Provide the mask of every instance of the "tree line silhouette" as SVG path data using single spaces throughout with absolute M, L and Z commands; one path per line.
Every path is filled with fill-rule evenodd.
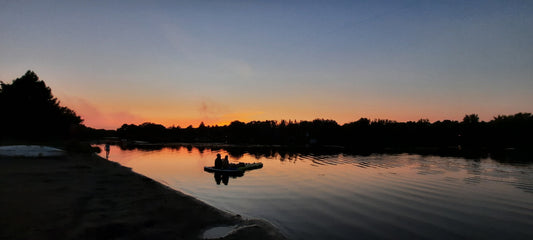
M 72 110 L 64 106 L 52 95 L 51 90 L 33 71 L 27 71 L 23 76 L 14 80 L 11 84 L 0 82 L 0 110 L 3 114 L 0 118 L 0 140 L 4 141 L 13 139 L 28 140 L 67 139 L 100 139 L 106 137 L 116 137 L 130 141 L 223 143 L 247 145 L 255 144 L 314 147 L 319 146 L 339 146 L 349 149 L 368 149 L 423 147 L 501 148 L 512 148 L 533 149 L 533 117 L 531 113 L 519 113 L 512 115 L 500 115 L 488 122 L 481 121 L 476 113 L 467 115 L 461 121 L 444 120 L 431 123 L 428 119 L 421 119 L 417 121 L 399 122 L 391 120 L 362 118 L 356 121 L 340 125 L 335 120 L 317 119 L 310 121 L 275 120 L 245 122 L 235 121 L 226 126 L 207 126 L 202 123 L 197 127 L 182 128 L 178 126 L 168 127 L 156 123 L 126 124 L 115 130 L 94 129 L 83 125 L 83 119 Z
M 237 120 L 226 126 L 206 126 L 202 123 L 196 128 L 190 126 L 186 128 L 176 127 L 167 128 L 161 124 L 149 123 L 144 123 L 140 125 L 125 124 L 116 131 L 117 136 L 123 139 L 153 142 L 213 142 L 235 144 L 255 144 L 301 146 L 340 146 L 353 149 L 396 148 L 419 147 L 452 147 L 473 148 L 531 148 L 533 143 L 532 139 L 533 129 L 533 115 L 529 113 L 519 113 L 512 115 L 500 115 L 488 122 L 480 121 L 477 114 L 470 114 L 465 116 L 462 121 L 444 120 L 431 123 L 428 119 L 421 119 L 417 121 L 400 122 L 383 119 L 372 120 L 365 118 L 349 123 L 340 125 L 334 120 L 322 119 L 316 119 L 312 121 L 253 121 L 246 123 Z

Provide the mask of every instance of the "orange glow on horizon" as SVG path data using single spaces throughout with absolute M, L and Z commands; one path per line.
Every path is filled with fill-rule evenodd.
M 318 116 L 306 118 L 285 118 L 281 117 L 277 118 L 274 117 L 270 118 L 263 117 L 253 118 L 245 114 L 240 116 L 237 114 L 232 114 L 231 117 L 225 116 L 217 119 L 209 118 L 174 118 L 164 117 L 160 118 L 152 117 L 144 117 L 126 113 L 114 113 L 111 115 L 84 113 L 80 114 L 84 120 L 84 124 L 90 127 L 107 129 L 112 130 L 119 128 L 124 124 L 132 124 L 139 125 L 146 122 L 160 124 L 166 127 L 178 127 L 185 128 L 189 126 L 196 128 L 202 123 L 207 126 L 226 126 L 234 121 L 238 121 L 246 123 L 253 121 L 260 121 L 273 120 L 279 122 L 283 120 L 288 121 L 311 121 L 315 119 L 327 119 L 336 121 L 340 125 L 356 121 L 362 118 L 366 118 L 371 120 L 380 119 L 386 119 L 400 122 L 415 121 L 422 119 L 429 119 L 431 123 L 437 121 L 450 120 L 461 121 L 463 116 L 468 113 L 447 117 L 442 117 L 422 116 L 419 114 L 407 115 L 409 114 L 354 114 L 350 116 L 343 116 L 339 114 L 340 118 L 335 119 L 334 117 L 322 116 Z M 483 115 L 479 117 L 483 120 Z M 486 120 L 491 120 L 491 117 Z
M 193 107 L 183 109 L 179 111 L 161 107 L 153 109 L 113 108 L 114 104 L 104 103 L 93 103 L 80 98 L 70 97 L 61 97 L 67 101 L 62 102 L 64 106 L 68 106 L 84 119 L 84 124 L 89 127 L 113 130 L 119 128 L 124 124 L 132 124 L 139 125 L 146 122 L 164 125 L 166 127 L 178 126 L 184 128 L 191 126 L 197 128 L 202 122 L 207 126 L 226 126 L 235 121 L 243 122 L 272 120 L 280 122 L 281 120 L 290 121 L 311 121 L 315 119 L 325 119 L 334 120 L 340 125 L 356 121 L 363 117 L 371 120 L 380 119 L 386 119 L 400 122 L 415 121 L 422 119 L 428 119 L 432 122 L 446 120 L 452 120 L 461 121 L 465 115 L 474 113 L 479 114 L 481 120 L 490 121 L 496 114 L 469 112 L 458 112 L 444 111 L 425 115 L 420 108 L 411 107 L 390 109 L 386 111 L 382 111 L 383 106 L 374 108 L 376 106 L 355 107 L 348 112 L 345 107 L 333 108 L 323 108 L 328 110 L 320 112 L 317 106 L 305 105 L 300 108 L 293 106 L 285 106 L 277 108 L 271 106 L 262 108 L 262 111 L 255 110 L 229 111 L 220 111 L 208 114 L 202 113 Z M 510 112 L 500 114 L 515 114 Z M 119 111 L 113 109 L 120 109 Z
M 140 119 L 136 121 L 127 121 L 123 122 L 115 121 L 116 128 L 106 128 L 105 126 L 109 126 L 109 122 L 103 127 L 106 129 L 113 130 L 119 128 L 124 124 L 132 124 L 139 125 L 148 122 L 162 125 L 168 128 L 175 127 L 186 128 L 190 126 L 197 128 L 202 123 L 206 126 L 227 126 L 231 124 L 231 122 L 238 121 L 246 123 L 253 121 L 265 121 L 270 120 L 277 121 L 278 123 L 284 120 L 288 122 L 289 120 L 298 122 L 303 121 L 312 121 L 315 119 L 323 119 L 334 120 L 340 125 L 357 121 L 362 118 L 366 118 L 371 120 L 384 119 L 400 122 L 415 121 L 422 119 L 428 119 L 432 122 L 447 120 L 457 121 L 461 121 L 463 118 L 441 118 L 415 117 L 411 118 L 405 117 L 401 118 L 383 117 L 362 116 L 358 117 L 355 117 L 349 120 L 341 121 L 332 118 L 324 117 L 318 117 L 310 119 L 259 119 L 239 118 L 216 121 L 217 120 L 191 119 L 175 119 L 171 120 L 164 118 L 161 119 L 151 118 Z M 99 128 L 100 124 L 104 124 L 101 121 L 92 121 L 85 118 L 84 122 L 88 127 Z

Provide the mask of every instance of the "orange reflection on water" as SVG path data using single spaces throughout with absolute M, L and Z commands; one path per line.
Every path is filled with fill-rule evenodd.
M 213 151 L 209 149 L 205 150 L 197 148 L 178 147 L 176 148 L 165 148 L 155 151 L 149 151 L 136 149 L 130 150 L 122 150 L 117 146 L 111 146 L 111 148 L 109 160 L 118 162 L 122 165 L 127 166 L 142 174 L 149 176 L 167 176 L 178 175 L 192 177 L 196 176 L 199 172 L 203 172 L 203 167 L 213 165 L 214 157 L 218 153 L 224 156 L 229 153 L 223 150 Z
M 117 146 L 112 146 L 109 159 L 131 168 L 135 171 L 148 176 L 155 176 L 156 180 L 171 179 L 178 179 L 180 183 L 186 181 L 193 182 L 202 178 L 209 178 L 209 174 L 203 171 L 203 166 L 213 166 L 217 154 L 228 155 L 231 163 L 243 162 L 248 163 L 261 162 L 265 165 L 262 169 L 246 172 L 245 177 L 259 174 L 271 185 L 283 185 L 300 183 L 304 185 L 324 184 L 328 185 L 328 181 L 337 183 L 343 179 L 357 179 L 359 185 L 364 184 L 374 186 L 381 183 L 388 184 L 384 182 L 376 181 L 375 176 L 396 175 L 416 179 L 421 177 L 419 173 L 421 165 L 412 166 L 409 155 L 403 157 L 399 156 L 393 161 L 387 161 L 386 167 L 379 164 L 381 162 L 366 156 L 366 160 L 359 160 L 351 156 L 347 157 L 342 155 L 330 156 L 326 158 L 311 155 L 270 153 L 266 155 L 245 153 L 232 153 L 221 149 L 213 150 L 208 148 L 184 147 L 164 148 L 154 151 L 141 150 L 137 149 L 131 150 L 122 150 Z M 332 175 L 335 179 L 329 179 Z

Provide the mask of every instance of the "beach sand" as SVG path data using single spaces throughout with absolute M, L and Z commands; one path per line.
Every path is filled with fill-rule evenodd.
M 60 158 L 0 158 L 0 239 L 201 239 L 206 230 L 219 226 L 239 226 L 236 231 L 222 239 L 284 239 L 277 229 L 265 221 L 245 219 L 237 215 L 227 213 L 210 206 L 192 197 L 171 189 L 149 178 L 133 172 L 128 168 L 93 155 L 70 155 Z

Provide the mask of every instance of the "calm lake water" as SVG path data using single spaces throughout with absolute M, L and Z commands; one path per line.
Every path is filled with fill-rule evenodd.
M 236 157 L 230 155 L 230 162 L 263 162 L 264 168 L 245 172 L 243 177 L 231 178 L 217 182 L 213 173 L 203 172 L 203 166 L 212 166 L 217 153 L 228 154 L 224 149 L 164 148 L 160 150 L 124 150 L 112 145 L 110 159 L 175 189 L 193 196 L 217 208 L 248 217 L 266 219 L 280 229 L 290 239 L 468 239 L 533 239 L 533 165 L 500 163 L 489 158 L 475 160 L 452 157 L 427 156 L 404 154 L 379 154 L 364 156 L 338 154 L 328 155 L 296 154 L 279 154 L 257 155 L 245 153 Z

